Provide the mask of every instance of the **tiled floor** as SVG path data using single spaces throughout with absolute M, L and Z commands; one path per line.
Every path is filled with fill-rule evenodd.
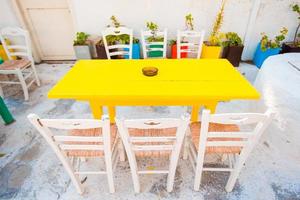
M 81 199 L 221 199 L 300 199 L 300 187 L 299 170 L 288 170 L 283 166 L 284 158 L 279 161 L 272 157 L 267 142 L 263 140 L 253 153 L 246 164 L 232 193 L 226 193 L 224 188 L 228 175 L 227 173 L 204 173 L 201 191 L 197 192 L 192 191 L 193 179 L 192 169 L 187 161 L 181 160 L 177 171 L 174 192 L 166 193 L 166 175 L 142 176 L 142 194 L 134 194 L 132 184 L 128 162 L 118 164 L 115 176 L 116 194 L 109 194 L 105 176 L 88 177 L 86 182 L 87 190 L 83 196 L 78 195 L 60 163 L 43 139 L 29 123 L 26 117 L 29 113 L 36 113 L 42 117 L 69 118 L 92 118 L 88 105 L 82 102 L 62 100 L 51 100 L 47 98 L 47 92 L 70 68 L 71 64 L 40 64 L 38 69 L 42 82 L 42 86 L 33 88 L 30 93 L 30 102 L 24 102 L 21 90 L 11 88 L 4 91 L 8 96 L 6 101 L 17 121 L 13 124 L 6 127 L 0 122 L 0 152 L 7 154 L 0 159 L 0 199 L 64 199 L 68 200 Z M 118 109 L 118 114 L 128 117 L 149 117 L 178 116 L 183 112 L 191 109 L 183 107 L 123 107 Z M 242 112 L 248 109 L 246 101 L 220 102 L 216 112 Z M 253 83 L 258 70 L 253 65 L 244 63 L 237 69 L 242 73 Z M 217 156 L 211 159 L 218 159 Z

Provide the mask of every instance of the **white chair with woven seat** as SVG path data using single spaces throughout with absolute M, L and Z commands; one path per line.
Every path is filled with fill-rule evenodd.
M 231 192 L 242 168 L 248 157 L 255 146 L 258 143 L 261 136 L 273 118 L 274 114 L 269 111 L 263 114 L 259 113 L 242 113 L 210 114 L 210 110 L 204 110 L 202 114 L 201 123 L 195 122 L 191 124 L 191 132 L 189 154 L 189 159 L 191 162 L 195 173 L 194 190 L 198 191 L 200 188 L 202 173 L 204 171 L 219 171 L 223 172 L 226 171 L 231 172 L 225 188 L 227 192 Z M 204 161 L 205 155 L 212 153 L 227 155 L 228 168 L 223 167 L 221 168 L 204 167 Z M 244 126 L 251 126 L 251 125 L 255 127 L 248 127 L 246 131 L 239 131 Z M 247 131 L 250 128 L 252 131 Z
M 180 59 L 183 52 L 184 53 L 191 54 L 195 55 L 197 59 L 200 59 L 201 54 L 202 50 L 202 46 L 204 39 L 205 32 L 203 31 L 178 31 L 177 34 L 177 58 Z
M 36 71 L 31 49 L 31 44 L 28 32 L 27 31 L 17 27 L 16 28 L 8 27 L 1 29 L 0 38 L 2 44 L 9 59 L 9 60 L 0 65 L 0 75 L 15 75 L 19 81 L 15 80 L 10 80 L 0 81 L 0 96 L 4 96 L 1 84 L 2 85 L 13 84 L 20 84 L 23 90 L 24 96 L 26 102 L 29 98 L 28 89 L 34 82 L 40 87 L 40 82 Z M 18 60 L 14 60 L 13 57 L 22 58 Z M 6 43 L 8 38 L 11 44 Z M 15 43 L 20 41 L 20 44 Z
M 106 174 L 108 180 L 109 192 L 114 194 L 115 190 L 113 178 L 113 170 L 117 163 L 119 155 L 117 149 L 119 139 L 117 136 L 117 130 L 115 125 L 110 125 L 109 119 L 104 116 L 102 120 L 86 119 L 40 119 L 36 114 L 31 114 L 27 117 L 33 125 L 46 140 L 57 156 L 62 163 L 66 171 L 70 177 L 78 192 L 78 193 L 83 194 L 84 190 L 80 180 L 80 175 L 97 175 Z M 104 158 L 106 170 L 88 171 L 80 170 L 80 161 L 91 157 L 96 158 Z M 58 132 L 53 130 L 61 130 Z M 66 133 L 62 132 L 66 131 Z
M 163 30 L 165 31 L 157 31 L 153 33 L 152 31 L 146 31 L 142 30 L 141 33 L 141 37 L 143 52 L 143 57 L 144 59 L 151 58 L 166 58 L 167 48 L 167 29 Z M 151 53 L 155 53 L 156 52 L 161 52 L 161 55 L 163 56 L 158 57 L 154 56 L 156 57 L 151 56 Z M 161 38 L 161 41 L 150 41 L 152 38 L 152 40 L 155 38 Z
M 133 30 L 125 27 L 120 27 L 116 28 L 114 27 L 110 27 L 102 31 L 102 35 L 105 48 L 108 59 L 112 59 L 113 56 L 121 56 L 125 57 L 126 56 L 130 59 L 132 59 L 132 55 L 133 37 Z M 117 37 L 121 37 L 125 35 L 128 35 L 128 41 L 124 41 L 128 43 L 121 44 L 110 44 L 108 41 L 108 37 L 112 37 L 110 36 Z
M 180 152 L 185 135 L 186 130 L 188 126 L 190 118 L 187 114 L 178 119 L 173 118 L 163 119 L 134 119 L 130 120 L 116 119 L 116 123 L 127 154 L 128 160 L 130 165 L 134 188 L 135 193 L 140 193 L 139 174 L 168 174 L 167 185 L 167 191 L 170 192 L 173 190 L 174 179 Z M 137 164 L 137 156 L 160 156 L 160 152 L 164 157 L 167 153 L 170 161 L 168 169 L 154 170 L 153 166 L 145 170 L 139 170 Z

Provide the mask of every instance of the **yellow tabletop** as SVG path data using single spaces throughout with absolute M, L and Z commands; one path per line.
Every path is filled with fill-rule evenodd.
M 227 60 L 223 59 L 147 59 L 143 60 L 84 60 L 78 61 L 72 69 L 52 88 L 48 94 L 48 98 L 55 98 L 85 100 L 90 102 L 95 117 L 99 118 L 102 113 L 101 111 L 96 111 L 96 109 L 101 109 L 101 106 L 108 106 L 111 108 L 118 105 L 190 105 L 198 108 L 203 105 L 209 108 L 213 111 L 218 101 L 238 99 L 258 99 L 260 95 L 256 90 Z M 151 77 L 144 76 L 141 68 L 149 66 L 157 67 L 159 71 L 157 76 Z M 114 115 L 113 109 L 110 117 Z

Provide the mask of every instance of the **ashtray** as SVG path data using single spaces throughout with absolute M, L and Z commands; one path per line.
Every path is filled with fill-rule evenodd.
M 144 67 L 142 70 L 143 74 L 146 76 L 156 76 L 158 72 L 158 68 L 154 67 Z

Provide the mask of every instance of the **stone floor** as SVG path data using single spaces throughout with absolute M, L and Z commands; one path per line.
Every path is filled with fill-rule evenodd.
M 223 172 L 213 173 L 204 173 L 201 190 L 197 192 L 192 190 L 193 180 L 192 168 L 187 161 L 181 160 L 177 170 L 174 190 L 171 194 L 166 192 L 166 175 L 141 176 L 142 194 L 134 194 L 131 179 L 129 166 L 127 162 L 119 163 L 115 172 L 116 194 L 109 194 L 105 176 L 89 176 L 85 183 L 86 191 L 83 196 L 78 195 L 59 161 L 44 140 L 29 123 L 26 117 L 29 113 L 36 113 L 42 117 L 57 118 L 92 118 L 87 103 L 68 100 L 51 100 L 47 98 L 47 92 L 70 68 L 72 64 L 41 64 L 37 67 L 42 83 L 42 87 L 33 87 L 30 92 L 30 101 L 24 103 L 21 89 L 14 87 L 3 90 L 8 98 L 4 99 L 17 121 L 7 127 L 0 123 L 0 152 L 5 154 L 0 160 L 0 199 L 39 199 L 43 200 L 62 199 L 70 200 L 79 199 L 209 199 L 213 200 L 236 199 L 289 200 L 300 199 L 300 180 L 299 165 L 284 162 L 285 155 L 278 155 L 274 157 L 269 149 L 269 143 L 263 139 L 250 157 L 241 173 L 233 192 L 227 194 L 224 189 L 228 174 Z M 179 107 L 123 107 L 118 109 L 117 114 L 128 117 L 150 117 L 177 116 L 191 108 Z M 247 110 L 247 103 L 242 101 L 220 102 L 216 112 L 241 112 Z M 253 82 L 257 73 L 257 69 L 251 65 L 244 63 L 239 67 L 239 71 L 247 77 L 249 81 Z M 219 159 L 218 156 L 212 159 Z

